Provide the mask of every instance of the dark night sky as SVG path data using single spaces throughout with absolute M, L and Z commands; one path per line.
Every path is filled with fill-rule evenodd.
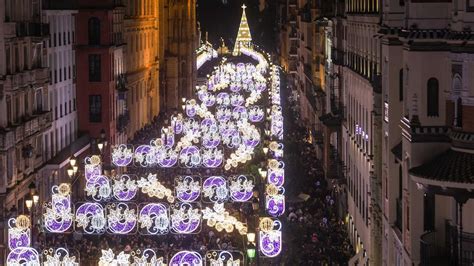
M 264 45 L 267 51 L 273 51 L 275 42 L 274 39 L 275 35 L 274 32 L 275 24 L 274 7 L 268 5 L 268 2 L 276 2 L 273 0 L 267 0 L 267 6 L 261 13 L 259 10 L 259 0 L 198 0 L 198 6 L 197 10 L 198 16 L 198 20 L 201 24 L 202 36 L 204 39 L 206 30 L 209 35 L 209 41 L 216 46 L 220 44 L 219 39 L 223 37 L 228 47 L 232 49 L 238 29 L 242 12 L 241 6 L 245 3 L 248 7 L 246 10 L 250 28 L 254 42 L 259 45 Z M 222 3 L 227 1 L 227 4 Z

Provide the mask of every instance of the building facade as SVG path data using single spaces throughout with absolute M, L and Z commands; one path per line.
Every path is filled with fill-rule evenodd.
M 48 85 L 49 81 L 48 70 L 44 56 L 46 53 L 45 46 L 49 33 L 49 26 L 41 21 L 42 6 L 40 1 L 35 0 L 27 1 L 9 1 L 1 1 L 0 8 L 0 137 L 0 188 L 2 203 L 5 209 L 21 212 L 25 211 L 25 199 L 29 194 L 28 187 L 38 179 L 38 170 L 46 159 L 43 153 L 43 135 L 51 128 L 52 116 L 49 99 Z
M 384 119 L 383 124 L 383 236 L 383 265 L 468 265 L 474 261 L 474 234 L 473 220 L 474 206 L 473 193 L 474 181 L 472 169 L 474 162 L 474 90 L 472 84 L 472 77 L 474 53 L 471 28 L 474 24 L 474 5 L 469 1 L 384 1 L 383 24 L 380 34 L 381 39 Z
M 76 72 L 74 44 L 75 38 L 75 21 L 74 14 L 77 12 L 73 10 L 58 10 L 51 6 L 43 9 L 43 21 L 50 25 L 50 37 L 46 42 L 46 62 L 49 69 L 49 96 L 50 110 L 52 114 L 52 127 L 44 133 L 43 140 L 44 145 L 43 156 L 46 160 L 53 158 L 56 154 L 76 140 L 77 136 L 77 125 L 76 78 Z
M 128 91 L 126 115 L 121 119 L 129 120 L 128 127 L 118 126 L 119 130 L 126 130 L 129 138 L 159 113 L 159 64 L 160 56 L 159 27 L 159 1 L 135 0 L 128 0 L 126 6 L 124 24 L 124 38 L 127 45 L 125 52 L 125 60 L 127 68 L 126 72 L 126 76 Z
M 317 1 L 307 0 L 285 0 L 280 2 L 278 9 L 279 24 L 280 30 L 279 38 L 278 55 L 281 66 L 288 74 L 290 84 L 297 91 L 301 118 L 309 125 L 310 133 L 321 139 L 322 129 L 318 117 L 323 114 L 325 104 L 322 100 L 324 93 L 322 85 L 324 84 L 324 71 L 320 64 L 324 64 L 318 52 L 324 52 L 320 48 L 321 41 L 317 38 L 319 33 L 315 21 L 318 17 L 320 12 Z
M 159 15 L 160 33 L 159 43 L 162 44 L 160 51 L 163 59 L 160 63 L 160 69 L 161 91 L 160 100 L 162 109 L 171 110 L 178 110 L 181 105 L 181 99 L 191 97 L 195 87 L 196 74 L 196 50 L 199 45 L 199 40 L 197 32 L 196 9 L 196 0 L 176 1 L 172 0 L 159 1 L 160 17 Z
M 126 47 L 123 36 L 124 28 L 124 13 L 125 7 L 123 1 L 111 0 L 104 1 L 78 0 L 78 12 L 76 16 L 76 62 L 77 70 L 77 107 L 79 112 L 78 121 L 78 130 L 89 134 L 93 140 L 105 137 L 107 144 L 103 154 L 109 154 L 109 148 L 118 143 L 125 143 L 127 139 L 125 130 L 127 119 L 120 118 L 126 116 L 127 106 L 127 87 L 125 75 L 126 71 L 124 54 Z
M 332 16 L 324 13 L 317 23 L 324 29 L 326 46 L 332 48 L 325 51 L 326 93 L 326 113 L 319 118 L 326 128 L 324 132 L 325 168 L 335 163 L 343 169 L 335 174 L 345 177 L 345 189 L 347 196 L 347 224 L 350 237 L 357 253 L 348 264 L 397 265 L 467 265 L 474 260 L 472 217 L 473 208 L 472 177 L 473 155 L 472 94 L 470 73 L 473 49 L 470 29 L 474 20 L 474 9 L 468 1 L 363 1 L 334 1 Z M 336 157 L 326 152 L 334 148 Z M 340 201 L 344 201 L 346 196 L 342 193 Z

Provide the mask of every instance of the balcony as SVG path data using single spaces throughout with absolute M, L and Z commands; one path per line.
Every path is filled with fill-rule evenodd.
M 126 132 L 125 131 L 129 124 L 130 120 L 130 118 L 129 111 L 126 111 L 126 112 L 118 116 L 117 123 L 117 131 L 120 133 Z
M 120 94 L 124 94 L 128 91 L 127 84 L 128 84 L 127 80 L 127 76 L 125 74 L 121 74 L 117 76 L 115 86 L 115 90 L 116 88 L 118 92 L 120 97 Z
M 331 55 L 332 62 L 337 65 L 343 65 L 344 63 L 344 53 L 343 51 L 338 49 L 332 48 Z
M 327 174 L 328 179 L 345 180 L 345 170 L 346 168 L 344 163 L 341 159 L 341 157 L 339 153 L 336 148 L 332 145 L 331 144 L 330 149 L 329 166 Z
M 441 239 L 441 235 L 440 232 L 434 231 L 423 234 L 420 239 L 420 265 L 425 266 L 458 265 L 470 265 L 474 259 L 474 234 L 465 232 L 460 235 L 457 226 L 452 224 L 450 221 L 446 221 L 445 230 L 445 239 Z M 462 257 L 459 251 L 462 246 Z
M 47 68 L 37 68 L 30 70 L 25 70 L 24 72 L 20 72 L 10 75 L 6 75 L 5 87 L 13 90 L 21 88 L 28 87 L 33 84 L 39 84 L 40 87 L 49 81 L 48 70 Z
M 7 150 L 14 145 L 15 141 L 15 132 L 13 131 L 6 131 L 2 129 L 1 131 L 0 129 L 0 150 Z
M 9 23 L 5 23 L 7 29 L 6 34 L 10 36 L 13 34 L 13 30 L 14 28 L 15 37 L 45 37 L 49 35 L 49 24 L 42 23 L 36 22 L 7 22 Z

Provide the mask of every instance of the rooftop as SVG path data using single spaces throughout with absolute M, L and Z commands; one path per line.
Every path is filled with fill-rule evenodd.
M 410 169 L 410 174 L 422 178 L 448 182 L 465 183 L 474 183 L 474 152 L 470 153 L 455 149 L 450 149 L 445 152 L 437 156 L 431 160 L 417 167 Z

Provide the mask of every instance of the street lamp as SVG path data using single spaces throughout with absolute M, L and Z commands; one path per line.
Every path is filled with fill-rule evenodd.
M 256 254 L 256 249 L 254 244 L 252 243 L 250 243 L 247 248 L 247 255 L 250 261 L 251 261 L 255 258 Z
M 33 200 L 30 198 L 29 198 L 25 200 L 25 204 L 29 212 L 30 210 L 31 212 L 31 209 L 33 205 Z
M 254 198 L 252 201 L 252 207 L 253 211 L 258 211 L 259 207 L 259 202 L 258 198 Z
M 33 195 L 33 204 L 36 206 L 38 204 L 39 200 L 39 195 Z
M 247 233 L 247 238 L 248 242 L 253 243 L 255 243 L 255 237 L 256 237 L 255 233 Z
M 265 170 L 261 168 L 258 169 L 260 175 L 263 180 L 265 180 L 265 179 L 267 175 L 267 170 Z
M 98 145 L 99 151 L 102 152 L 102 150 L 104 146 L 105 145 L 101 142 L 99 142 Z
M 33 182 L 31 182 L 28 187 L 30 194 L 32 195 L 36 193 L 36 184 Z
M 73 178 L 74 174 L 74 169 L 71 167 L 67 169 L 67 175 L 70 177 L 68 178 Z
M 76 165 L 77 161 L 77 160 L 73 154 L 69 161 L 70 165 L 73 167 Z

